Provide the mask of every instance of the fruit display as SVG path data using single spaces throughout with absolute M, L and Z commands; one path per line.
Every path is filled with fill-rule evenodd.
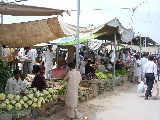
M 96 72 L 98 73 L 95 73 L 97 77 L 101 79 L 104 78 L 108 78 L 112 79 L 113 77 L 114 76 L 110 73 Z
M 128 70 L 116 70 L 115 74 L 117 75 L 115 76 L 122 75 L 126 75 L 130 73 L 130 71 Z
M 97 79 L 97 76 L 96 75 L 92 73 L 87 73 L 89 74 L 82 74 L 82 80 L 88 80 Z

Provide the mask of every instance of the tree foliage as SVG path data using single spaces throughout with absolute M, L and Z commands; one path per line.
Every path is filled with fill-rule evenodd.
M 8 62 L 7 62 L 2 59 L 0 59 L 0 93 L 3 93 L 4 92 L 7 80 L 13 75 L 11 70 L 8 64 Z

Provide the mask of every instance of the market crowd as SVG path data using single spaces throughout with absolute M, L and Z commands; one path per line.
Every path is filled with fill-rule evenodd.
M 24 91 L 26 86 L 20 78 L 20 75 L 23 70 L 24 65 L 24 61 L 30 62 L 27 65 L 29 75 L 30 74 L 36 74 L 32 82 L 31 87 L 36 87 L 39 92 L 48 87 L 46 82 L 54 78 L 52 73 L 52 69 L 57 68 L 66 68 L 66 74 L 64 75 L 64 79 L 67 83 L 67 89 L 66 100 L 68 120 L 70 120 L 70 118 L 74 118 L 78 116 L 77 110 L 78 88 L 80 82 L 83 78 L 87 78 L 89 80 L 94 78 L 96 72 L 110 73 L 114 71 L 114 61 L 115 63 L 115 70 L 130 70 L 130 75 L 132 76 L 130 80 L 132 82 L 137 82 L 138 84 L 144 81 L 148 87 L 145 94 L 146 101 L 150 95 L 151 97 L 151 92 L 155 79 L 158 80 L 159 78 L 158 74 L 160 69 L 160 56 L 154 56 L 148 53 L 144 52 L 142 53 L 126 49 L 118 50 L 115 55 L 113 50 L 108 51 L 108 50 L 89 51 L 82 49 L 80 50 L 79 55 L 80 55 L 78 63 L 79 63 L 79 67 L 75 68 L 76 61 L 75 54 L 71 55 L 75 57 L 73 57 L 72 61 L 68 61 L 69 51 L 63 49 L 58 51 L 58 55 L 55 47 L 48 45 L 46 49 L 30 49 L 30 47 L 12 49 L 11 47 L 3 46 L 2 54 L 4 59 L 10 62 L 9 57 L 14 54 L 12 60 L 18 61 L 18 67 L 13 72 L 14 76 L 8 79 L 6 86 L 6 93 L 25 95 Z M 34 72 L 34 65 L 38 65 L 38 69 Z

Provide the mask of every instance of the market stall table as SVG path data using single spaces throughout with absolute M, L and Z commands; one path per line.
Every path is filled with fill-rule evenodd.
M 24 74 L 28 74 L 29 66 L 30 62 L 31 63 L 33 62 L 25 61 L 21 61 L 16 60 L 8 62 L 10 66 L 11 71 L 12 70 L 19 69 L 18 63 L 22 63 L 23 65 L 22 73 Z

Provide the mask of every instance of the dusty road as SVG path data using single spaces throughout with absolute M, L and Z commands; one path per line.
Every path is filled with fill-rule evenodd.
M 135 85 L 128 91 L 124 93 L 123 93 L 115 100 L 108 106 L 108 105 L 103 109 L 98 111 L 95 115 L 91 120 L 160 120 L 160 96 L 153 98 L 149 98 L 148 100 L 144 100 L 144 93 L 138 93 L 137 90 L 138 85 Z M 160 80 L 158 83 L 160 88 Z

